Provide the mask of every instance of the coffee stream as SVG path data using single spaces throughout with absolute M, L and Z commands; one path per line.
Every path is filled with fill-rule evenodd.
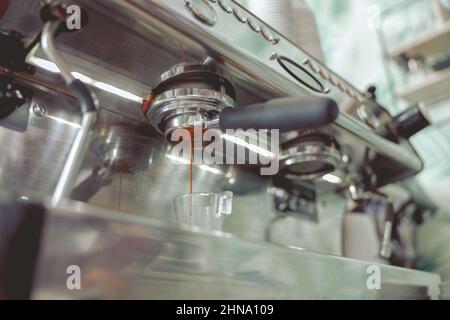
M 190 171 L 189 190 L 190 195 L 189 210 L 189 216 L 192 216 L 192 202 L 193 184 L 193 153 L 194 155 L 193 146 L 194 141 L 193 137 L 193 133 L 191 133 L 190 146 Z
M 193 188 L 193 165 L 194 159 L 193 161 L 194 155 L 194 149 L 195 133 L 196 131 L 194 126 L 193 126 L 185 128 L 189 131 L 190 137 L 190 163 L 190 167 L 189 172 L 190 170 L 189 185 L 189 191 L 190 195 L 189 204 L 189 216 L 192 216 L 193 206 L 192 200 Z
M 189 131 L 190 141 L 190 158 L 189 162 L 190 168 L 189 187 L 190 199 L 190 207 L 189 212 L 191 217 L 193 209 L 193 179 L 194 159 L 194 154 L 196 146 L 195 141 L 196 143 L 196 139 L 200 139 L 201 146 L 204 147 L 208 145 L 203 142 L 202 138 L 207 129 L 200 126 L 191 126 L 184 128 Z

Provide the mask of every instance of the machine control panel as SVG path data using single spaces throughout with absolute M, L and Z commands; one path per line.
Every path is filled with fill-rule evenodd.
M 287 57 L 283 57 L 290 61 L 281 61 L 277 60 L 282 68 L 301 84 L 313 92 L 321 94 L 328 94 L 331 90 L 332 86 L 350 98 L 360 103 L 364 102 L 364 96 L 343 81 L 333 75 L 310 58 L 304 59 L 302 63 L 297 63 L 291 60 Z M 186 5 L 191 14 L 199 21 L 211 27 L 216 24 L 218 15 L 216 9 L 223 11 L 234 16 L 237 22 L 248 26 L 250 30 L 258 34 L 264 39 L 276 46 L 280 42 L 281 38 L 275 35 L 274 31 L 251 16 L 246 16 L 244 11 L 239 8 L 229 0 L 185 0 Z M 325 87 L 321 82 L 323 80 L 331 84 L 330 88 Z M 272 56 L 270 60 L 274 60 Z M 306 76 L 307 80 L 303 80 Z M 299 72 L 302 77 L 299 77 Z
M 192 15 L 201 22 L 210 26 L 214 26 L 217 21 L 217 13 L 213 5 L 216 4 L 224 11 L 229 14 L 233 14 L 237 21 L 243 24 L 247 24 L 251 30 L 258 34 L 260 33 L 264 39 L 275 45 L 280 42 L 280 37 L 275 36 L 273 32 L 269 30 L 269 28 L 261 25 L 254 19 L 248 17 L 240 10 L 236 7 L 232 7 L 230 0 L 185 0 L 186 6 Z
M 351 88 L 346 84 L 341 81 L 328 73 L 325 69 L 315 64 L 311 59 L 308 58 L 303 61 L 303 65 L 308 67 L 310 71 L 320 76 L 323 80 L 327 81 L 337 88 L 343 93 L 353 99 L 358 101 L 360 103 L 364 101 L 364 97 L 356 91 Z

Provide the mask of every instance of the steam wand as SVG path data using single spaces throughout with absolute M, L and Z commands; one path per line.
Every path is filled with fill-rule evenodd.
M 66 63 L 55 47 L 54 43 L 55 39 L 55 34 L 65 30 L 63 24 L 65 21 L 65 16 L 61 13 L 64 7 L 60 5 L 47 5 L 42 9 L 46 14 L 41 13 L 41 17 L 45 17 L 46 22 L 44 26 L 41 38 L 41 45 L 43 50 L 50 60 L 57 65 L 67 86 L 74 94 L 80 103 L 81 119 L 81 127 L 78 132 L 73 143 L 66 161 L 61 175 L 58 181 L 54 192 L 51 199 L 51 206 L 57 206 L 62 199 L 68 197 L 74 185 L 91 138 L 93 130 L 97 122 L 98 117 L 96 104 L 90 92 L 84 84 L 73 76 L 70 68 Z

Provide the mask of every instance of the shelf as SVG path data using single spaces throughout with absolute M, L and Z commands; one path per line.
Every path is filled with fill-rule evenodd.
M 436 54 L 443 52 L 450 49 L 450 21 L 448 21 L 443 24 L 437 29 L 429 32 L 419 37 L 415 40 L 405 45 L 400 46 L 394 50 L 390 50 L 388 54 L 390 58 L 395 58 L 403 54 L 413 57 L 414 56 L 424 56 Z
M 435 72 L 426 76 L 423 80 L 415 83 L 409 84 L 401 88 L 396 92 L 397 96 L 411 103 L 415 103 L 420 102 L 426 103 L 441 100 L 445 98 L 450 97 L 450 67 L 443 70 Z

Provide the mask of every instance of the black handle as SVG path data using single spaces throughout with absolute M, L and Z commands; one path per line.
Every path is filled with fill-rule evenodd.
M 227 108 L 223 110 L 220 116 L 220 125 L 222 129 L 278 129 L 282 131 L 298 130 L 323 126 L 332 123 L 337 117 L 339 113 L 338 107 L 335 101 L 328 98 L 312 97 L 293 97 L 289 98 L 282 98 L 271 100 L 265 103 L 252 105 L 238 109 Z
M 425 111 L 422 107 L 418 105 L 418 106 L 410 108 L 398 115 L 394 119 L 394 124 L 397 130 L 398 135 L 405 138 L 409 138 L 413 135 L 430 125 L 430 122 L 427 116 Z

